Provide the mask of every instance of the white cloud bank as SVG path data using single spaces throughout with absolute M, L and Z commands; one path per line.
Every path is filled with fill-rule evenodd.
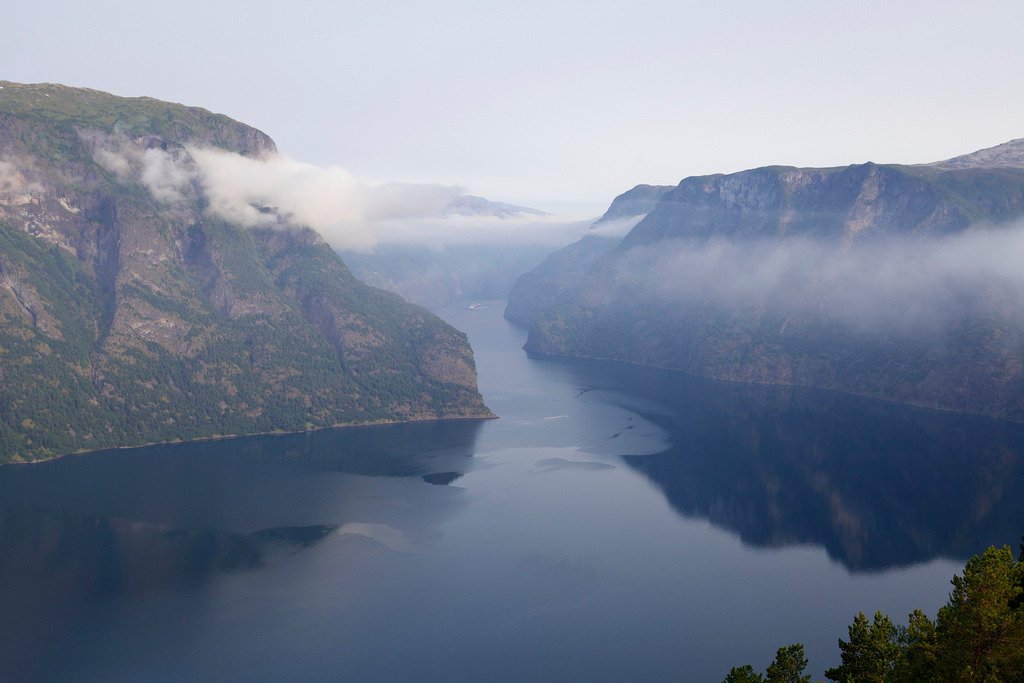
M 366 251 L 380 244 L 419 244 L 437 248 L 450 244 L 565 244 L 583 233 L 590 222 L 547 215 L 522 214 L 508 218 L 445 214 L 447 205 L 466 191 L 459 186 L 419 183 L 368 183 L 339 166 L 320 167 L 278 155 L 257 159 L 213 148 L 145 146 L 146 139 L 134 141 L 122 134 L 82 133 L 91 146 L 95 162 L 122 182 L 142 184 L 158 202 L 173 204 L 204 198 L 208 214 L 247 227 L 306 226 L 318 231 L 334 248 Z
M 976 226 L 960 234 L 938 236 L 888 237 L 844 249 L 831 242 L 799 238 L 755 240 L 714 239 L 703 242 L 676 240 L 632 248 L 619 260 L 609 280 L 622 296 L 657 302 L 671 310 L 686 311 L 692 307 L 710 305 L 722 311 L 759 311 L 763 314 L 809 315 L 835 321 L 854 331 L 891 334 L 916 334 L 933 332 L 961 323 L 965 315 L 985 311 L 998 318 L 1024 321 L 1024 225 L 1016 224 L 997 226 Z

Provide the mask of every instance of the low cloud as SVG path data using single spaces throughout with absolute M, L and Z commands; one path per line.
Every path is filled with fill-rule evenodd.
M 591 234 L 619 238 L 623 237 L 631 231 L 648 214 L 643 214 L 637 216 L 615 219 L 594 223 L 589 232 Z
M 17 172 L 15 164 L 5 158 L 0 158 L 0 192 L 9 192 L 19 180 L 19 175 Z
M 632 248 L 618 262 L 609 286 L 620 296 L 656 302 L 670 311 L 683 312 L 695 306 L 713 306 L 722 311 L 754 313 L 759 316 L 805 316 L 838 323 L 855 332 L 916 335 L 941 330 L 981 311 L 999 318 L 1023 319 L 1024 309 L 1024 225 L 978 227 L 954 236 L 879 239 L 847 248 L 811 239 L 674 241 Z
M 366 251 L 380 244 L 418 244 L 438 248 L 451 244 L 508 243 L 564 244 L 583 233 L 589 222 L 546 215 L 523 214 L 511 217 L 469 216 L 445 212 L 447 206 L 466 191 L 459 186 L 419 183 L 366 183 L 340 166 L 321 167 L 277 155 L 257 159 L 213 148 L 165 146 L 157 139 L 132 139 L 120 132 L 110 134 L 90 131 L 81 135 L 90 144 L 95 162 L 122 183 L 136 183 L 146 188 L 157 202 L 172 205 L 201 200 L 209 215 L 247 227 L 307 226 L 316 230 L 335 248 Z
M 35 195 L 40 195 L 45 191 L 42 184 L 32 179 L 33 165 L 30 160 L 22 159 L 12 156 L 0 157 L 0 201 L 7 204 L 25 202 Z
M 550 215 L 523 215 L 505 218 L 483 215 L 441 215 L 390 221 L 385 232 L 381 234 L 379 242 L 385 244 L 422 245 L 438 250 L 447 246 L 466 245 L 542 245 L 554 249 L 577 239 L 585 233 L 592 220 Z
M 138 183 L 147 189 L 155 199 L 163 203 L 172 204 L 184 202 L 195 196 L 196 173 L 184 148 L 178 147 L 164 148 L 160 146 L 147 146 L 145 138 L 134 140 L 118 130 L 110 134 L 97 131 L 82 131 L 81 136 L 91 146 L 94 162 L 123 183 Z
M 462 193 L 462 188 L 452 186 L 401 183 L 379 184 L 364 183 L 339 166 L 319 167 L 277 155 L 262 159 L 254 159 L 218 150 L 190 148 L 189 152 L 195 163 L 200 183 L 209 202 L 208 210 L 219 217 L 249 227 L 271 225 L 281 222 L 312 227 L 336 248 L 367 249 L 384 240 L 388 234 L 390 221 L 439 215 L 450 201 Z

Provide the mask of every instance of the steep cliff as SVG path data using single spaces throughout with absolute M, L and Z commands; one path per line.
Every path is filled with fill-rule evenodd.
M 538 317 L 525 348 L 539 353 L 606 358 L 675 369 L 715 379 L 822 387 L 918 404 L 1024 420 L 1024 285 L 1011 261 L 1021 244 L 1019 222 L 1024 215 L 1024 170 L 1014 165 L 1016 143 L 930 166 L 866 165 L 821 169 L 770 167 L 730 174 L 687 178 L 661 198 L 653 210 Z
M 489 415 L 476 388 L 475 364 L 465 336 L 422 309 L 358 281 L 319 235 L 282 217 L 248 230 L 210 212 L 201 183 L 179 173 L 192 162 L 192 150 L 214 148 L 258 159 L 276 153 L 273 141 L 256 129 L 202 109 L 55 85 L 0 84 L 0 462 L 47 457 L 76 450 L 275 430 L 298 430 L 342 424 Z

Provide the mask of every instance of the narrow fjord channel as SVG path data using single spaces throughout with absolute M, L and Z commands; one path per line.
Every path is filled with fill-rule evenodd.
M 138 681 L 183 680 L 661 680 L 718 681 L 736 663 L 764 667 L 781 643 L 804 642 L 816 677 L 836 661 L 835 641 L 858 610 L 883 610 L 901 622 L 915 606 L 934 614 L 965 558 L 991 544 L 1016 544 L 1024 525 L 1024 426 L 807 390 L 717 384 L 670 373 L 606 363 L 529 358 L 521 349 L 526 333 L 501 319 L 503 301 L 478 307 L 452 306 L 438 313 L 468 335 L 475 351 L 482 394 L 500 420 L 443 422 L 338 430 L 96 453 L 37 465 L 0 468 L 0 677 L 12 680 Z

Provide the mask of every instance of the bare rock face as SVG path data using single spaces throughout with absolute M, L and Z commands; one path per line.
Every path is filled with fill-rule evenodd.
M 944 170 L 982 168 L 1014 168 L 1019 169 L 1024 168 L 1024 137 L 968 154 L 927 165 Z
M 0 81 L 0 406 L 0 462 L 47 457 L 76 450 L 278 430 L 299 430 L 345 424 L 490 415 L 476 389 L 475 366 L 465 336 L 422 309 L 356 280 L 340 259 L 315 232 L 282 219 L 259 229 L 245 228 L 210 213 L 196 179 L 180 171 L 192 164 L 189 149 L 211 147 L 258 159 L 276 153 L 273 141 L 262 132 L 218 114 L 146 98 L 121 98 L 99 92 L 54 85 L 22 85 Z
M 509 310 L 532 324 L 526 350 L 555 355 L 604 358 L 680 370 L 691 374 L 738 382 L 816 386 L 904 402 L 1024 420 L 1024 278 L 1018 273 L 1024 215 L 1024 165 L 1018 163 L 1019 140 L 935 165 L 912 166 L 868 164 L 822 169 L 767 167 L 731 174 L 687 178 L 660 197 L 653 209 L 623 238 L 580 268 L 563 253 L 550 256 L 546 273 L 540 269 L 522 278 L 561 284 L 540 312 L 522 302 L 541 299 L 538 288 L 509 302 Z

